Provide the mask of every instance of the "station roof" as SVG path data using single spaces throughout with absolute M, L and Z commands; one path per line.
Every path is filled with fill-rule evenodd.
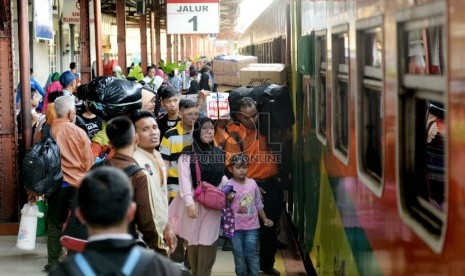
M 217 36 L 217 39 L 227 39 L 236 38 L 238 34 L 236 31 L 237 19 L 239 16 L 239 4 L 244 0 L 219 0 L 220 4 L 220 32 Z M 154 11 L 156 16 L 161 17 L 161 28 L 166 30 L 166 0 L 141 0 L 145 2 L 146 13 Z M 133 25 L 135 28 L 139 23 L 140 17 L 136 12 L 137 0 L 125 0 L 126 10 L 126 21 L 128 26 Z M 101 0 L 101 9 L 103 13 L 116 15 L 116 1 L 120 0 Z

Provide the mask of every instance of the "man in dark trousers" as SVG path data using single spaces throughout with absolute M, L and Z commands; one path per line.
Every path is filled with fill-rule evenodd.
M 149 175 L 147 170 L 143 169 L 138 171 L 131 176 L 131 181 L 134 192 L 134 201 L 137 205 L 137 209 L 134 222 L 131 226 L 131 231 L 133 234 L 136 230 L 142 234 L 142 238 L 148 247 L 166 256 L 167 252 L 162 240 L 165 238 L 157 232 L 156 226 L 158 222 L 156 213 L 160 207 L 155 202 L 151 193 Z M 112 119 L 107 123 L 106 132 L 109 140 L 115 151 L 115 155 L 108 161 L 110 165 L 124 170 L 132 165 L 137 165 L 134 155 L 136 147 L 139 141 L 138 136 L 136 135 L 134 126 L 131 120 L 126 117 L 117 117 Z M 176 238 L 174 232 L 166 235 L 169 240 L 169 244 L 176 243 Z
M 224 129 L 218 129 L 215 135 L 215 139 L 218 145 L 222 147 L 226 155 L 226 165 L 228 168 L 231 156 L 237 153 L 242 152 L 246 154 L 249 160 L 249 165 L 247 173 L 247 177 L 254 179 L 257 183 L 262 193 L 265 212 L 269 218 L 276 223 L 271 227 L 264 226 L 263 221 L 260 221 L 260 269 L 264 274 L 271 275 L 281 275 L 274 267 L 277 241 L 277 232 L 276 225 L 278 225 L 282 208 L 284 203 L 283 194 L 280 184 L 278 166 L 281 159 L 281 151 L 273 151 L 269 142 L 269 137 L 259 131 L 258 122 L 259 115 L 256 103 L 251 97 L 244 97 L 239 102 L 239 112 L 236 113 L 238 122 L 230 124 Z
M 140 247 L 128 232 L 128 227 L 136 213 L 136 205 L 133 201 L 133 191 L 129 179 L 123 171 L 110 166 L 101 166 L 89 172 L 83 180 L 77 192 L 78 200 L 76 214 L 80 221 L 88 226 L 89 242 L 83 253 L 78 253 L 59 264 L 53 269 L 50 275 L 181 275 L 182 271 L 166 258 L 158 254 Z

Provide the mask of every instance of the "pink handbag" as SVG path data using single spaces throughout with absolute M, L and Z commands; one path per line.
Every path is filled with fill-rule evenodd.
M 226 201 L 225 195 L 220 189 L 209 183 L 201 180 L 201 173 L 199 165 L 194 151 L 195 164 L 196 172 L 197 186 L 195 190 L 194 197 L 198 202 L 208 208 L 216 210 L 221 210 L 225 207 Z

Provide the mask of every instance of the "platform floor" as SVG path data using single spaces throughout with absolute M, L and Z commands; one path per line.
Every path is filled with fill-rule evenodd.
M 29 251 L 21 250 L 16 247 L 16 236 L 0 236 L 0 267 L 1 275 L 7 275 L 11 276 L 18 275 L 46 275 L 46 273 L 42 270 L 47 261 L 46 238 L 38 238 L 36 244 L 36 249 Z M 212 275 L 217 276 L 224 276 L 235 275 L 234 270 L 234 262 L 232 252 L 218 249 L 217 259 L 214 266 Z M 289 250 L 291 249 L 284 249 L 277 252 L 275 268 L 281 272 L 281 275 L 306 275 L 300 267 L 301 272 L 297 274 L 295 270 L 300 269 L 290 262 L 291 266 L 286 268 L 285 261 L 282 256 L 290 253 L 288 252 L 283 254 L 283 251 Z
M 22 250 L 16 247 L 17 236 L 0 236 L 0 275 L 16 276 L 17 275 L 25 276 L 46 275 L 43 268 L 47 261 L 47 256 L 46 237 L 41 237 L 37 238 L 35 249 L 30 251 Z M 279 238 L 281 242 L 287 245 L 286 248 L 278 250 L 274 267 L 284 276 L 298 276 L 307 275 L 305 269 L 304 265 L 298 253 L 297 246 L 289 228 L 289 217 L 283 212 L 280 222 L 281 226 L 281 232 Z M 218 241 L 218 247 L 217 257 L 212 274 L 214 276 L 230 276 L 235 275 L 234 270 L 234 259 L 231 251 L 222 251 L 221 247 L 224 241 L 221 237 Z

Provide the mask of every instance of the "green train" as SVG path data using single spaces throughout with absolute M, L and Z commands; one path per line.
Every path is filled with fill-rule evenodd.
M 465 2 L 454 0 L 445 1 L 431 0 L 297 0 L 281 1 L 277 0 L 243 33 L 238 43 L 242 53 L 256 55 L 260 63 L 283 63 L 288 65 L 296 122 L 292 130 L 292 166 L 287 208 L 298 234 L 298 242 L 304 258 L 310 260 L 315 273 L 319 275 L 460 275 L 465 273 L 465 242 L 462 237 L 465 232 L 465 171 L 463 167 L 465 156 L 465 65 L 463 52 L 465 48 Z

